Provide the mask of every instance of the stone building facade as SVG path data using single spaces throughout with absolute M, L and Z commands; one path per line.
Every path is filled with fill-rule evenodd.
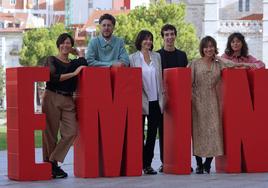
M 224 52 L 226 45 L 227 39 L 230 34 L 234 32 L 241 32 L 246 38 L 249 48 L 249 53 L 259 59 L 264 61 L 268 67 L 268 53 L 265 53 L 264 49 L 268 49 L 268 0 L 171 0 L 167 2 L 174 3 L 179 3 L 183 2 L 187 5 L 186 16 L 186 20 L 194 24 L 196 28 L 197 34 L 200 38 L 207 35 L 211 35 L 217 40 L 219 49 L 220 55 Z

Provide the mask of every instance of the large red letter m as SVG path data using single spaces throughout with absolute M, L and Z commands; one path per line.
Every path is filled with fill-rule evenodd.
M 74 172 L 77 177 L 118 176 L 122 175 L 133 176 L 141 175 L 142 165 L 142 106 L 141 95 L 142 89 L 141 70 L 137 68 L 86 68 L 81 75 L 79 85 L 78 111 L 79 129 L 79 134 L 75 144 L 74 165 Z
M 234 173 L 238 173 L 242 171 L 247 172 L 268 172 L 268 165 L 267 161 L 268 157 L 268 125 L 267 127 L 268 119 L 268 89 L 267 85 L 268 81 L 268 70 L 262 69 L 263 70 L 250 71 L 246 72 L 246 70 L 226 70 L 223 72 L 224 90 L 223 122 L 225 151 L 225 156 L 217 158 L 216 164 L 217 168 L 217 171 L 222 171 Z

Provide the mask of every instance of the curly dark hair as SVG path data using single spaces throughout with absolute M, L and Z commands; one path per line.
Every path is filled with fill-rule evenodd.
M 240 55 L 244 57 L 247 57 L 248 55 L 248 46 L 245 40 L 245 38 L 241 33 L 237 32 L 233 33 L 228 37 L 227 46 L 226 44 L 225 54 L 227 54 L 229 56 L 233 55 L 234 52 L 231 46 L 231 42 L 232 42 L 234 38 L 236 38 L 242 42 L 242 46 Z
M 115 17 L 110 14 L 106 14 L 108 13 L 104 14 L 99 18 L 99 23 L 100 25 L 102 21 L 106 19 L 111 21 L 114 27 L 116 23 L 116 21 Z
M 141 45 L 142 41 L 146 39 L 148 37 L 152 39 L 153 42 L 153 35 L 150 31 L 146 30 L 141 30 L 138 34 L 135 41 L 135 46 L 137 50 L 141 50 Z M 154 49 L 153 48 L 153 43 L 152 45 L 150 50 Z
M 211 36 L 207 36 L 203 38 L 202 38 L 201 42 L 200 40 L 199 51 L 201 56 L 204 57 L 205 55 L 203 51 L 203 49 L 207 47 L 209 42 L 211 42 L 213 46 L 215 49 L 215 54 L 218 54 L 217 44 L 216 40 L 212 37 Z

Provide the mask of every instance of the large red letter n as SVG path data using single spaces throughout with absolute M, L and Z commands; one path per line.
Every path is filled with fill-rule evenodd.
M 227 172 L 238 173 L 242 171 L 247 172 L 268 172 L 268 165 L 267 161 L 268 157 L 268 139 L 267 135 L 268 131 L 268 109 L 267 111 L 268 103 L 268 89 L 267 85 L 268 81 L 268 70 L 263 69 L 259 70 L 246 72 L 246 70 L 226 70 L 223 72 L 224 90 L 223 122 L 224 134 L 225 156 L 221 157 L 218 157 L 216 163 L 217 171 L 223 171 Z

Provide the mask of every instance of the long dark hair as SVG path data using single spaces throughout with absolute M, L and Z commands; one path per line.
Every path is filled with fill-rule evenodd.
M 226 44 L 225 54 L 227 54 L 229 56 L 233 55 L 234 52 L 231 46 L 231 42 L 232 42 L 234 38 L 236 38 L 242 42 L 242 46 L 240 55 L 244 57 L 247 57 L 248 55 L 248 46 L 245 40 L 245 38 L 241 33 L 237 32 L 233 33 L 228 37 L 227 46 Z

